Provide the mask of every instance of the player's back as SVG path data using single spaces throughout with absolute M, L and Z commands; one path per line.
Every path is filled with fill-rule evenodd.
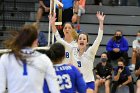
M 79 93 L 86 93 L 86 85 L 84 80 L 83 79 L 82 75 L 77 69 L 77 68 L 71 65 L 63 64 L 56 64 L 58 65 L 54 65 L 55 70 L 58 78 L 58 82 L 60 87 L 61 93 L 76 93 L 77 90 Z

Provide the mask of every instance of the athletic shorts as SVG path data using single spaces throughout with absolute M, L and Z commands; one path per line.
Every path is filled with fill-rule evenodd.
M 87 90 L 89 88 L 93 90 L 95 90 L 95 82 L 93 81 L 89 82 L 87 82 L 86 84 L 87 86 Z

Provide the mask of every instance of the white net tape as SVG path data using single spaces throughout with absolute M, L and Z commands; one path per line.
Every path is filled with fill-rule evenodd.
M 40 47 L 32 48 L 35 50 L 48 50 L 50 48 L 47 46 L 45 47 Z M 6 53 L 11 51 L 11 49 L 0 49 L 0 54 Z

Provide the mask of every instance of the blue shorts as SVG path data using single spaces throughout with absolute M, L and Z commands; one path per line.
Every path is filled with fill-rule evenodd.
M 89 88 L 93 90 L 95 90 L 95 82 L 93 81 L 86 83 L 87 89 Z

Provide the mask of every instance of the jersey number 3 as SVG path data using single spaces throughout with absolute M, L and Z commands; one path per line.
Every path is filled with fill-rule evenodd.
M 72 84 L 70 78 L 71 77 L 67 74 L 63 74 L 61 77 L 61 75 L 57 75 L 60 88 L 60 90 L 68 89 L 72 88 Z

